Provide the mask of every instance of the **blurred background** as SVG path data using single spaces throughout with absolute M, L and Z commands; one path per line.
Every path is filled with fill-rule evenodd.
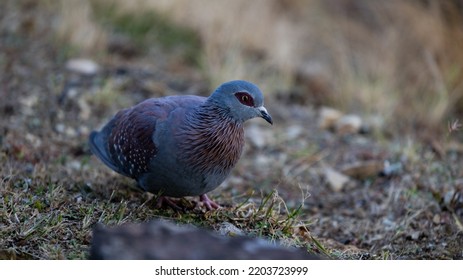
M 463 0 L 233 0 L 183 0 L 1 0 L 0 5 L 0 258 L 87 258 L 95 223 L 110 225 L 147 221 L 159 217 L 219 230 L 226 221 L 244 234 L 276 240 L 335 258 L 463 258 L 463 135 L 460 130 L 463 117 Z M 135 191 L 134 182 L 112 172 L 90 155 L 87 143 L 89 133 L 100 126 L 119 110 L 151 97 L 191 93 L 206 96 L 220 83 L 235 79 L 245 79 L 256 83 L 264 91 L 266 106 L 276 123 L 269 127 L 257 120 L 247 123 L 245 151 L 233 173 L 210 197 L 226 207 L 211 214 L 193 206 L 185 213 L 156 209 L 150 203 L 152 196 Z
M 463 2 L 459 0 L 434 1 L 418 0 L 400 1 L 336 0 L 206 1 L 163 1 L 137 0 L 128 2 L 120 0 L 78 1 L 39 1 L 37 5 L 45 5 L 56 12 L 51 30 L 62 43 L 75 47 L 78 54 L 93 57 L 106 52 L 142 51 L 149 53 L 162 47 L 197 67 L 205 78 L 214 86 L 225 80 L 243 78 L 254 81 L 263 87 L 266 93 L 301 104 L 334 106 L 345 111 L 379 116 L 395 128 L 419 131 L 425 128 L 446 128 L 448 120 L 463 113 Z

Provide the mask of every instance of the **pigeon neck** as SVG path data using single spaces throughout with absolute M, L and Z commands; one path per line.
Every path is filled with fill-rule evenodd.
M 215 123 L 233 123 L 239 126 L 239 123 L 233 118 L 229 108 L 224 107 L 219 103 L 209 98 L 206 102 L 200 105 L 194 113 L 197 122 L 205 123 L 208 127 Z
M 244 131 L 242 123 L 233 119 L 225 109 L 208 102 L 206 102 L 194 110 L 187 120 L 187 124 L 184 130 L 183 137 L 188 139 L 182 142 L 189 144 L 181 147 L 184 160 L 188 162 L 191 167 L 201 172 L 223 174 L 228 173 L 230 169 L 235 165 L 241 155 L 244 144 Z

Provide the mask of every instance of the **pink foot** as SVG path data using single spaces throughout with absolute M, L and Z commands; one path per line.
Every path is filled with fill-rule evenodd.
M 206 208 L 209 212 L 211 210 L 220 208 L 220 205 L 216 203 L 210 199 L 208 197 L 206 194 L 202 194 L 204 195 L 200 195 L 200 201 Z
M 173 208 L 175 210 L 179 211 L 183 210 L 175 201 L 165 196 L 159 196 L 155 207 L 158 208 L 162 208 L 166 206 Z

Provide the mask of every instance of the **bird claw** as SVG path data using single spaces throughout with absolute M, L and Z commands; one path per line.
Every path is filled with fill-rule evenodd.
M 155 207 L 158 208 L 162 208 L 166 206 L 173 208 L 174 210 L 181 211 L 184 209 L 178 205 L 175 201 L 169 198 L 164 196 L 160 196 L 158 199 Z
M 220 205 L 213 201 L 205 194 L 204 194 L 200 196 L 200 201 L 206 208 L 209 211 L 217 209 L 221 207 Z

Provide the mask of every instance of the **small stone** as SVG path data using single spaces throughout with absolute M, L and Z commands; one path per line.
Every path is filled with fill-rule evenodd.
M 94 75 L 98 72 L 100 68 L 97 63 L 89 59 L 77 58 L 79 59 L 73 59 L 69 60 L 66 64 L 66 69 L 70 71 L 85 75 Z
M 74 128 L 70 127 L 67 127 L 65 131 L 66 136 L 71 137 L 75 137 L 77 136 L 77 132 Z
M 432 220 L 434 224 L 439 224 L 441 223 L 441 219 L 439 214 L 436 214 L 434 215 Z
M 65 132 L 66 126 L 64 124 L 60 123 L 58 124 L 56 124 L 55 129 L 58 133 L 63 133 Z
M 410 236 L 412 240 L 418 240 L 420 236 L 420 232 L 419 231 L 416 231 L 412 232 Z
M 37 95 L 30 95 L 32 96 L 28 96 L 20 98 L 19 97 L 19 102 L 20 102 L 22 106 L 21 111 L 22 114 L 27 116 L 31 116 L 35 115 L 35 113 L 34 106 L 39 103 L 38 102 L 39 100 Z
M 382 222 L 382 224 L 383 224 L 386 231 L 393 231 L 397 229 L 397 223 L 394 221 L 388 218 L 384 218 Z
M 67 89 L 66 93 L 65 93 L 67 98 L 69 99 L 73 99 L 77 97 L 78 97 L 79 93 L 79 90 L 78 89 L 74 87 L 71 87 Z
M 332 190 L 336 192 L 341 192 L 344 187 L 350 180 L 351 179 L 347 176 L 331 168 L 325 168 L 324 170 L 324 174 L 327 181 Z
M 82 165 L 80 161 L 76 160 L 71 160 L 73 161 L 68 162 L 66 165 L 67 168 L 75 170 L 80 170 L 82 169 Z
M 318 124 L 319 128 L 324 129 L 330 129 L 334 128 L 338 120 L 342 117 L 343 113 L 338 110 L 332 108 L 326 107 L 324 107 L 320 109 L 319 114 Z
M 269 156 L 262 154 L 258 154 L 255 159 L 255 165 L 258 166 L 269 166 L 274 160 Z
M 394 163 L 390 163 L 389 161 L 385 161 L 384 164 L 384 168 L 382 172 L 382 175 L 386 176 L 390 176 L 400 174 L 403 168 L 402 162 L 401 164 L 400 162 Z
M 81 99 L 78 100 L 78 103 L 80 111 L 79 115 L 81 120 L 87 120 L 90 118 L 91 114 L 91 109 L 87 101 L 86 100 L 81 98 Z
M 38 148 L 41 147 L 42 143 L 42 142 L 41 138 L 40 138 L 35 135 L 30 133 L 26 133 L 25 138 L 29 141 L 27 142 L 31 143 L 34 148 Z
M 89 135 L 90 131 L 88 127 L 83 125 L 78 128 L 78 133 L 81 135 Z
M 453 191 L 447 191 L 444 196 L 444 203 L 447 207 L 448 206 L 452 207 L 452 205 L 455 195 L 455 191 L 451 190 Z
M 243 236 L 244 234 L 242 230 L 238 228 L 234 225 L 228 222 L 224 222 L 220 224 L 218 230 L 217 230 L 220 235 L 227 236 L 232 236 L 230 237 L 237 236 Z
M 362 126 L 362 120 L 359 116 L 355 115 L 346 115 L 337 120 L 336 125 L 336 129 L 337 133 L 342 134 L 355 134 L 359 132 L 361 130 Z
M 28 96 L 20 98 L 19 97 L 19 102 L 24 106 L 28 108 L 30 108 L 34 106 L 38 103 L 39 99 L 37 95 L 30 95 L 32 96 Z
M 62 123 L 58 123 L 55 127 L 55 129 L 58 133 L 63 134 L 69 137 L 75 137 L 77 136 L 77 132 L 76 129 L 73 128 L 65 125 Z

